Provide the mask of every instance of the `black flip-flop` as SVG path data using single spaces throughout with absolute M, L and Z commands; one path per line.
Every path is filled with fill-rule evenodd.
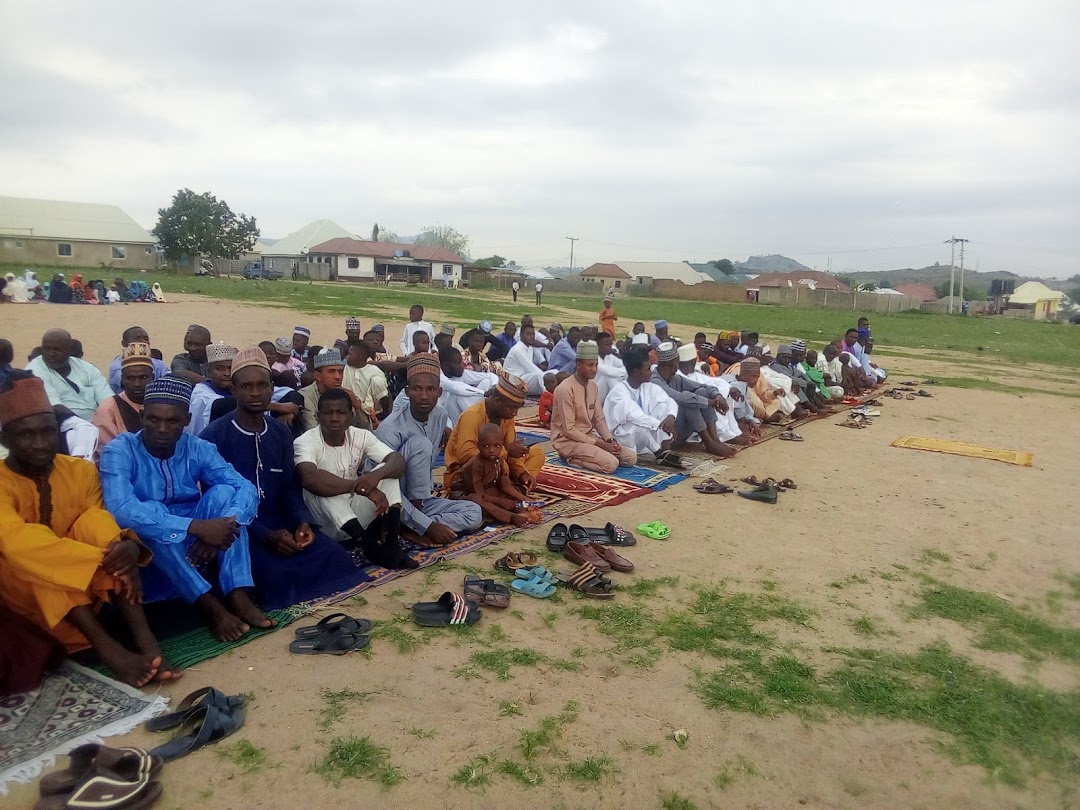
M 143 726 L 147 731 L 156 732 L 168 731 L 176 728 L 183 724 L 192 713 L 206 706 L 212 706 L 226 710 L 240 709 L 246 705 L 246 698 L 242 696 L 228 696 L 213 687 L 204 687 L 189 694 L 179 704 L 176 711 L 147 721 Z
M 655 458 L 658 465 L 681 470 L 684 469 L 683 458 L 677 454 L 671 451 L 662 451 L 655 454 Z
M 609 522 L 602 528 L 586 528 L 589 539 L 592 543 L 604 545 L 629 547 L 637 544 L 636 535 L 619 526 Z
M 190 714 L 181 726 L 177 736 L 149 752 L 152 756 L 158 756 L 166 762 L 180 758 L 207 745 L 228 737 L 244 725 L 245 713 L 243 709 L 224 709 L 210 705 L 204 705 Z
M 569 528 L 569 540 L 581 543 L 589 543 L 591 539 L 588 531 L 582 526 L 578 524 L 571 524 Z
M 549 532 L 546 541 L 546 545 L 549 550 L 561 554 L 570 538 L 568 526 L 564 523 L 556 523 Z
M 326 632 L 309 638 L 296 640 L 289 644 L 289 651 L 294 654 L 307 655 L 325 654 L 342 655 L 367 647 L 370 641 L 369 636 L 342 630 Z
M 733 488 L 718 482 L 712 479 L 708 479 L 699 484 L 693 486 L 695 490 L 703 494 L 727 494 L 733 492 Z
M 367 633 L 372 628 L 372 623 L 366 619 L 356 619 L 343 613 L 335 613 L 324 618 L 314 625 L 298 628 L 295 632 L 295 637 L 300 640 L 308 640 L 327 633 L 338 632 L 347 632 L 359 635 Z
M 412 606 L 413 619 L 418 625 L 430 627 L 443 627 L 455 625 L 474 624 L 482 617 L 482 611 L 473 604 L 465 600 L 461 595 L 446 591 L 437 602 L 417 603 Z

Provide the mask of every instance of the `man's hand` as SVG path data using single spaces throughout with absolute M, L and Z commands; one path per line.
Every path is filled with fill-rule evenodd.
M 143 597 L 143 590 L 140 576 L 136 567 L 124 574 L 115 576 L 117 587 L 117 593 L 129 604 L 141 604 Z
M 617 456 L 622 446 L 613 438 L 605 440 L 603 439 L 598 439 L 597 447 L 605 450 Z
M 730 391 L 730 395 L 733 400 L 737 402 L 743 401 L 743 395 L 738 389 L 732 388 Z
M 505 447 L 508 457 L 513 458 L 525 457 L 529 451 L 527 447 L 520 441 L 515 441 L 508 444 Z
M 218 552 L 218 549 L 200 540 L 190 546 L 187 553 L 187 557 L 194 568 L 202 568 L 212 560 Z
M 727 412 L 728 408 L 725 397 L 718 396 L 710 400 L 710 405 L 719 412 L 723 414 Z
M 354 486 L 354 493 L 370 497 L 371 493 L 376 490 L 381 478 L 372 472 L 357 477 Z
M 302 549 L 306 548 L 314 541 L 315 537 L 314 531 L 308 523 L 301 523 L 297 528 L 294 537 L 296 544 Z
M 775 396 L 779 397 L 783 396 L 786 392 L 782 389 L 778 388 L 773 392 Z
M 535 480 L 527 471 L 523 471 L 516 479 L 516 483 L 524 489 L 527 494 L 532 491 L 536 484 Z
M 265 541 L 272 551 L 281 556 L 290 556 L 300 551 L 302 548 L 295 540 L 292 534 L 286 530 L 271 531 L 265 536 Z
M 194 520 L 190 524 L 188 532 L 196 537 L 200 542 L 217 550 L 227 550 L 239 535 L 240 529 L 233 515 L 216 519 Z
M 366 496 L 375 505 L 375 515 L 379 516 L 387 513 L 389 506 L 388 500 L 383 492 L 377 488 L 368 491 Z
M 448 526 L 444 524 L 433 521 L 423 535 L 423 539 L 433 545 L 443 546 L 453 542 L 457 537 L 456 532 Z
M 127 574 L 136 567 L 140 552 L 138 544 L 132 540 L 120 538 L 107 545 L 101 565 L 106 574 L 118 577 Z
M 675 416 L 669 415 L 660 423 L 659 428 L 667 434 L 673 434 L 675 428 L 676 420 Z

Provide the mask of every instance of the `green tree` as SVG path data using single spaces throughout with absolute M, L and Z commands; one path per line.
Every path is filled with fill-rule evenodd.
M 1080 305 L 1080 288 L 1070 290 L 1067 295 L 1071 302 L 1075 305 Z
M 507 262 L 505 258 L 498 255 L 493 255 L 493 256 L 477 260 L 473 263 L 476 265 L 492 268 L 501 268 L 506 266 Z
M 950 284 L 948 280 L 946 280 L 937 285 L 934 289 L 939 298 L 948 298 L 950 294 L 949 291 Z
M 207 192 L 196 194 L 189 189 L 182 189 L 175 194 L 168 208 L 159 209 L 159 220 L 153 231 L 166 258 L 171 260 L 202 255 L 236 259 L 242 253 L 251 250 L 260 233 L 254 218 L 234 213 L 226 202 Z
M 417 245 L 442 247 L 463 256 L 467 256 L 469 238 L 449 225 L 437 225 L 435 226 L 425 226 L 415 240 Z
M 1067 279 L 1067 281 L 1075 283 L 1080 283 L 1080 274 L 1075 274 Z
M 734 273 L 736 269 L 732 261 L 728 259 L 722 259 L 718 260 L 714 260 L 709 262 L 721 272 L 727 275 L 730 275 Z

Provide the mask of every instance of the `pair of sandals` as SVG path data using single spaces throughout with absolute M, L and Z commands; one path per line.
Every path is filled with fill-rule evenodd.
M 103 810 L 139 810 L 152 806 L 163 794 L 163 786 L 156 779 L 165 763 L 162 757 L 153 755 L 140 748 L 128 747 L 115 749 L 99 744 L 83 744 L 68 753 L 70 761 L 68 768 L 44 776 L 39 783 L 40 799 L 34 806 L 35 810 L 62 810 L 66 808 L 92 808 Z
M 667 540 L 670 536 L 670 528 L 658 520 L 640 524 L 636 527 L 639 532 L 652 539 L 661 540 Z
M 700 483 L 693 486 L 696 491 L 703 494 L 728 494 L 734 491 L 733 488 L 719 482 L 712 478 L 707 478 Z
M 608 546 L 627 547 L 636 545 L 637 540 L 634 534 L 614 524 L 609 522 L 602 528 L 586 528 L 578 524 L 572 524 L 556 523 L 550 530 L 546 540 L 546 548 L 555 553 L 562 554 L 568 542 L 590 543 Z
M 529 552 L 508 552 L 494 562 L 494 567 L 499 570 L 510 571 L 515 571 L 520 568 L 528 568 L 537 565 L 539 561 L 537 555 Z
M 631 573 L 634 569 L 633 563 L 610 548 L 600 544 L 570 540 L 567 544 L 563 553 L 564 558 L 578 565 L 589 563 L 602 572 L 617 571 L 623 573 Z
M 175 712 L 147 721 L 144 728 L 152 732 L 176 731 L 171 739 L 148 753 L 153 757 L 158 757 L 164 762 L 172 761 L 230 736 L 244 725 L 246 697 L 240 696 L 228 696 L 211 687 L 205 687 L 190 694 L 183 699 Z
M 560 583 L 576 591 L 589 598 L 600 599 L 612 599 L 615 595 L 615 586 L 610 578 L 589 562 L 583 564 L 575 571 L 569 574 L 560 574 L 556 576 Z
M 295 630 L 296 640 L 289 644 L 289 651 L 294 654 L 309 655 L 323 654 L 342 655 L 367 647 L 370 642 L 371 621 L 364 619 L 356 619 L 343 613 L 336 613 L 324 618 L 314 625 Z
M 511 582 L 511 588 L 515 591 L 536 598 L 550 598 L 555 592 L 556 575 L 542 566 L 536 565 L 529 567 L 523 567 L 515 571 L 516 578 Z
M 779 434 L 779 440 L 800 442 L 804 441 L 804 437 L 800 434 L 793 431 L 784 431 Z
M 510 605 L 510 592 L 508 588 L 492 579 L 486 579 L 474 574 L 464 576 L 464 597 L 466 601 L 482 606 L 504 609 Z M 532 557 L 536 555 L 520 555 Z
M 444 592 L 437 602 L 417 602 L 412 607 L 412 615 L 416 624 L 426 627 L 441 627 L 467 625 L 475 624 L 482 616 L 482 611 L 476 604 L 465 599 L 462 595 L 450 592 Z
M 739 480 L 754 487 L 767 486 L 771 486 L 781 492 L 791 489 L 798 489 L 798 485 L 790 477 L 779 480 L 769 477 L 759 482 L 756 476 L 752 475 Z

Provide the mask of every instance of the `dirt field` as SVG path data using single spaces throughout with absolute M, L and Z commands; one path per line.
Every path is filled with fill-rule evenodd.
M 210 748 L 165 767 L 163 808 L 612 808 L 979 808 L 1076 807 L 1078 779 L 1045 773 L 1014 787 L 945 751 L 953 737 L 925 725 L 831 711 L 793 712 L 772 703 L 764 713 L 709 709 L 692 687 L 695 668 L 710 674 L 723 666 L 717 658 L 660 644 L 660 654 L 643 665 L 615 646 L 600 622 L 577 612 L 587 602 L 565 593 L 557 602 L 514 597 L 510 612 L 487 611 L 474 633 L 414 633 L 406 623 L 392 625 L 419 641 L 403 653 L 389 636 L 373 640 L 370 655 L 293 657 L 286 650 L 291 631 L 273 634 L 188 671 L 180 683 L 163 691 L 176 700 L 202 685 L 255 696 L 246 725 L 229 743 L 247 739 L 266 756 L 249 771 Z M 666 543 L 644 539 L 625 553 L 639 568 L 620 582 L 671 577 L 647 593 L 619 595 L 616 603 L 641 606 L 654 621 L 691 603 L 694 587 L 725 583 L 729 591 L 779 595 L 807 609 L 810 619 L 800 624 L 772 620 L 759 628 L 776 635 L 773 652 L 790 651 L 825 673 L 840 661 L 836 649 L 859 647 L 910 653 L 943 639 L 957 653 L 1013 682 L 1075 695 L 1078 688 L 1076 660 L 983 649 L 971 625 L 912 613 L 926 576 L 998 597 L 1068 628 L 1080 627 L 1080 605 L 1055 576 L 1080 572 L 1080 525 L 1075 506 L 1080 464 L 1076 434 L 1080 400 L 1046 395 L 1018 396 L 938 387 L 932 399 L 887 403 L 870 430 L 840 430 L 834 417 L 807 424 L 802 444 L 773 441 L 738 455 L 720 479 L 792 476 L 800 485 L 773 506 L 693 492 L 690 482 L 585 516 L 586 525 L 664 520 L 673 531 Z M 104 368 L 118 350 L 121 329 L 140 322 L 168 361 L 180 346 L 186 324 L 205 323 L 217 339 L 244 344 L 289 333 L 297 318 L 288 311 L 190 299 L 175 304 L 66 308 L 42 305 L 0 308 L 19 365 L 60 312 L 78 317 L 65 325 L 86 344 L 86 358 Z M 367 605 L 344 605 L 349 612 L 376 620 L 405 616 L 411 603 L 460 587 L 464 565 L 490 569 L 494 554 L 481 552 L 365 593 Z M 312 770 L 333 738 L 368 735 L 404 778 L 389 789 L 372 779 L 346 779 L 337 786 Z M 1033 468 L 888 447 L 893 438 L 908 434 L 958 439 L 1035 453 Z M 521 731 L 540 729 L 542 718 L 560 715 L 568 701 L 576 701 L 541 754 L 528 761 L 544 779 L 536 788 L 500 771 L 500 759 L 521 759 Z M 512 665 L 505 680 L 476 652 L 527 647 L 541 654 L 539 663 Z M 331 343 L 344 330 L 341 318 L 301 317 L 319 344 Z M 345 689 L 366 695 L 343 703 L 339 718 L 328 714 L 324 691 Z M 946 362 L 897 361 L 906 372 L 945 374 Z M 4 805 L 29 808 L 36 794 L 28 787 L 14 789 Z M 547 527 L 526 531 L 514 548 L 541 548 Z M 139 731 L 111 743 L 153 746 L 153 736 Z M 388 344 L 396 342 L 402 324 L 387 324 Z M 684 749 L 672 739 L 676 729 L 689 733 Z

